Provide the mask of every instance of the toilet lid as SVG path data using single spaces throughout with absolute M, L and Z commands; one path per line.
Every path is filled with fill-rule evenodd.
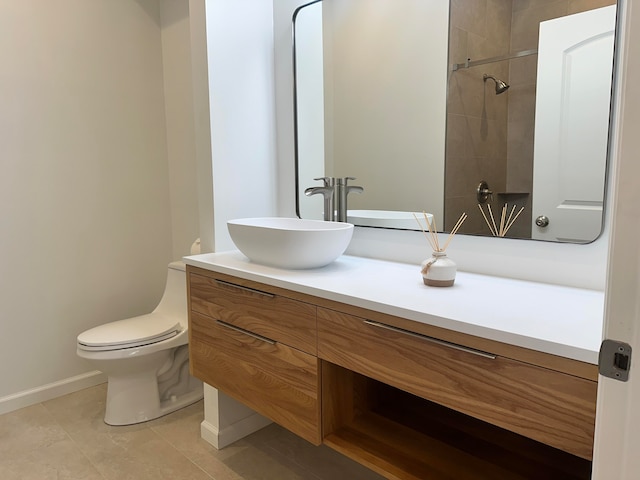
M 155 313 L 148 314 L 104 324 L 81 333 L 77 338 L 79 346 L 84 349 L 97 350 L 109 350 L 127 348 L 155 343 L 176 336 L 182 329 L 181 324 L 174 318 Z

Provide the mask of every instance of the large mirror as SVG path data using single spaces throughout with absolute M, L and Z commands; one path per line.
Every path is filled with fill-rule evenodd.
M 324 218 L 329 208 L 325 196 L 306 190 L 327 185 L 321 178 L 340 179 L 356 177 L 347 184 L 357 186 L 347 197 L 347 220 L 357 225 L 409 229 L 419 228 L 411 213 L 425 211 L 432 215 L 439 231 L 450 231 L 463 211 L 469 216 L 458 233 L 488 235 L 582 243 L 593 241 L 601 232 L 608 146 L 616 12 L 614 0 L 499 0 L 322 0 L 305 5 L 294 13 L 294 54 L 297 187 L 297 213 L 304 218 Z

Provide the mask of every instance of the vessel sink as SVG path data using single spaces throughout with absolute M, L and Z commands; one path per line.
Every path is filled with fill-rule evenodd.
M 420 230 L 420 226 L 414 217 L 414 213 L 422 223 L 424 228 L 426 229 L 424 222 L 424 214 L 421 212 L 399 211 L 371 210 L 348 210 L 347 215 L 347 221 L 355 225 L 362 226 L 366 226 L 390 228 L 416 230 Z M 432 214 L 426 213 L 428 220 L 431 224 L 433 218 Z
M 264 218 L 249 218 L 230 220 L 227 224 L 231 238 L 239 250 L 252 261 L 256 263 L 287 269 L 306 269 L 322 267 L 332 262 L 345 252 L 353 233 L 353 225 L 348 223 L 280 217 L 266 217 Z

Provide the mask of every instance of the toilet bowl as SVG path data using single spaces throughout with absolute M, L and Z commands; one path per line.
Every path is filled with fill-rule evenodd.
M 203 399 L 203 383 L 189 375 L 188 331 L 185 265 L 178 261 L 169 264 L 165 291 L 159 304 L 151 313 L 105 324 L 83 332 L 77 338 L 77 355 L 92 363 L 95 368 L 106 374 L 108 382 L 105 417 L 105 423 L 112 425 L 127 425 L 144 422 L 167 414 Z

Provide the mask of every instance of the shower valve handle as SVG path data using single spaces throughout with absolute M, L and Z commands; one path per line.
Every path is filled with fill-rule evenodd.
M 492 198 L 493 191 L 490 188 L 487 182 L 484 180 L 478 184 L 476 194 L 478 203 L 483 204 L 487 202 L 487 199 Z

